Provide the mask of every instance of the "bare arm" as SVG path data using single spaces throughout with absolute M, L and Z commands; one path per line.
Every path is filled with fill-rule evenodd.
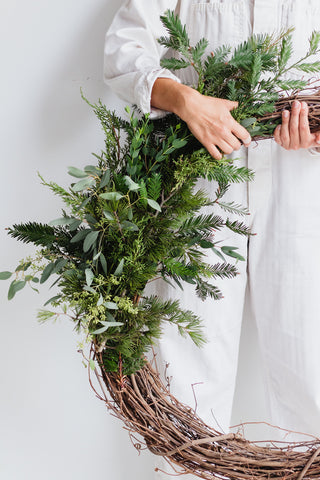
M 194 89 L 185 85 L 179 83 L 174 80 L 165 78 L 158 78 L 154 83 L 151 96 L 151 105 L 156 108 L 173 112 L 186 122 L 190 130 L 194 135 L 205 147 L 212 156 L 217 159 L 221 159 L 222 156 L 217 147 L 219 147 L 223 153 L 229 154 L 241 147 L 241 141 L 246 147 L 250 144 L 251 138 L 247 130 L 234 120 L 230 112 L 233 109 L 237 107 L 237 102 L 205 96 L 201 94 Z

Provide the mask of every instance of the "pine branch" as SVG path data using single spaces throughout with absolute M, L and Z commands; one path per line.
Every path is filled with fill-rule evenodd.
M 9 235 L 16 239 L 25 243 L 32 243 L 38 246 L 50 247 L 57 239 L 57 237 L 54 228 L 46 224 L 39 223 L 35 222 L 28 222 L 26 223 L 18 224 L 14 224 L 12 228 L 8 228 Z

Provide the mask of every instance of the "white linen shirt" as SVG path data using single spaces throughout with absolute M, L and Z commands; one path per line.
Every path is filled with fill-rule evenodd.
M 170 0 L 127 0 L 118 11 L 106 35 L 104 65 L 104 80 L 118 96 L 132 104 L 136 104 L 143 113 L 152 113 L 152 117 L 162 116 L 164 112 L 150 107 L 152 86 L 158 77 L 170 78 L 191 85 L 196 84 L 196 76 L 192 69 L 178 70 L 175 74 L 160 66 L 160 59 L 165 55 L 166 49 L 157 42 L 158 37 L 167 33 L 160 20 L 160 16 L 168 9 L 175 10 L 185 25 L 193 45 L 203 36 L 209 40 L 210 49 L 214 49 L 223 44 L 236 45 L 254 33 L 272 33 L 295 26 L 293 36 L 294 58 L 299 58 L 308 50 L 308 39 L 313 30 L 320 30 L 320 0 Z M 320 148 L 310 149 L 311 153 L 320 152 Z M 302 75 L 298 72 L 290 75 L 297 78 Z

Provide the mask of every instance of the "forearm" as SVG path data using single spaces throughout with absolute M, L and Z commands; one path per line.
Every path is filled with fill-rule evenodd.
M 166 78 L 158 78 L 154 83 L 151 95 L 151 106 L 163 110 L 177 114 L 180 117 L 186 121 L 185 112 L 188 105 L 196 96 L 200 95 L 197 91 L 172 79 Z

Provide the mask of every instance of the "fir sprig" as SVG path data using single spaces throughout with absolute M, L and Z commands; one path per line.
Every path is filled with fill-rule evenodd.
M 191 45 L 186 28 L 178 17 L 169 11 L 161 19 L 168 32 L 168 36 L 159 38 L 159 43 L 175 51 L 175 57 L 161 60 L 162 66 L 174 70 L 190 67 L 194 68 L 198 75 L 197 90 L 205 95 L 237 101 L 240 105 L 230 113 L 250 132 L 253 137 L 262 138 L 270 136 L 281 119 L 281 115 L 272 120 L 264 119 L 265 115 L 275 111 L 276 103 L 282 95 L 303 90 L 309 84 L 307 79 L 288 79 L 288 74 L 295 70 L 307 73 L 320 73 L 320 62 L 316 60 L 311 62 L 306 60 L 320 53 L 320 32 L 314 31 L 309 40 L 309 48 L 305 55 L 294 63 L 290 63 L 293 53 L 292 33 L 293 28 L 282 31 L 277 35 L 263 34 L 253 35 L 233 49 L 226 45 L 218 47 L 207 54 L 208 44 L 206 39 L 200 39 L 195 48 Z M 171 115 L 171 122 L 175 123 L 175 118 Z
M 224 248 L 214 240 L 214 231 L 230 228 L 244 234 L 250 234 L 244 225 L 221 217 L 215 213 L 202 214 L 201 207 L 217 205 L 228 188 L 228 183 L 246 180 L 252 176 L 248 169 L 238 168 L 227 161 L 220 163 L 208 157 L 205 149 L 189 149 L 192 137 L 183 124 L 169 125 L 159 134 L 156 122 L 151 121 L 148 115 L 139 119 L 128 110 L 129 120 L 124 122 L 100 102 L 92 107 L 101 123 L 105 138 L 105 148 L 99 155 L 95 155 L 96 163 L 81 168 L 69 167 L 68 172 L 72 178 L 70 189 L 65 189 L 53 182 L 41 181 L 55 194 L 60 196 L 66 207 L 58 217 L 46 224 L 30 222 L 13 225 L 8 231 L 13 238 L 42 247 L 36 269 L 33 261 L 26 262 L 15 272 L 0 272 L 0 279 L 8 279 L 14 276 L 9 288 L 9 299 L 31 282 L 43 283 L 54 280 L 58 293 L 46 302 L 49 308 L 39 311 L 39 322 L 54 320 L 65 313 L 74 323 L 77 331 L 83 331 L 102 353 L 107 371 L 118 370 L 120 363 L 123 374 L 133 373 L 144 365 L 146 351 L 160 335 L 162 322 L 168 322 L 176 326 L 182 335 L 189 336 L 196 345 L 201 345 L 205 340 L 201 327 L 201 320 L 192 312 L 182 309 L 178 301 L 145 296 L 145 286 L 159 277 L 182 288 L 184 282 L 194 285 L 195 293 L 202 299 L 209 297 L 219 299 L 223 294 L 210 280 L 233 277 L 238 273 L 235 264 L 225 261 L 226 256 L 234 260 L 241 260 L 232 247 Z M 218 181 L 216 199 L 208 198 L 206 193 L 194 187 L 199 176 Z M 207 264 L 205 252 L 211 248 L 223 261 L 212 266 Z M 228 210 L 244 212 L 239 205 L 232 205 Z M 194 55 L 200 55 L 203 46 L 199 45 Z

